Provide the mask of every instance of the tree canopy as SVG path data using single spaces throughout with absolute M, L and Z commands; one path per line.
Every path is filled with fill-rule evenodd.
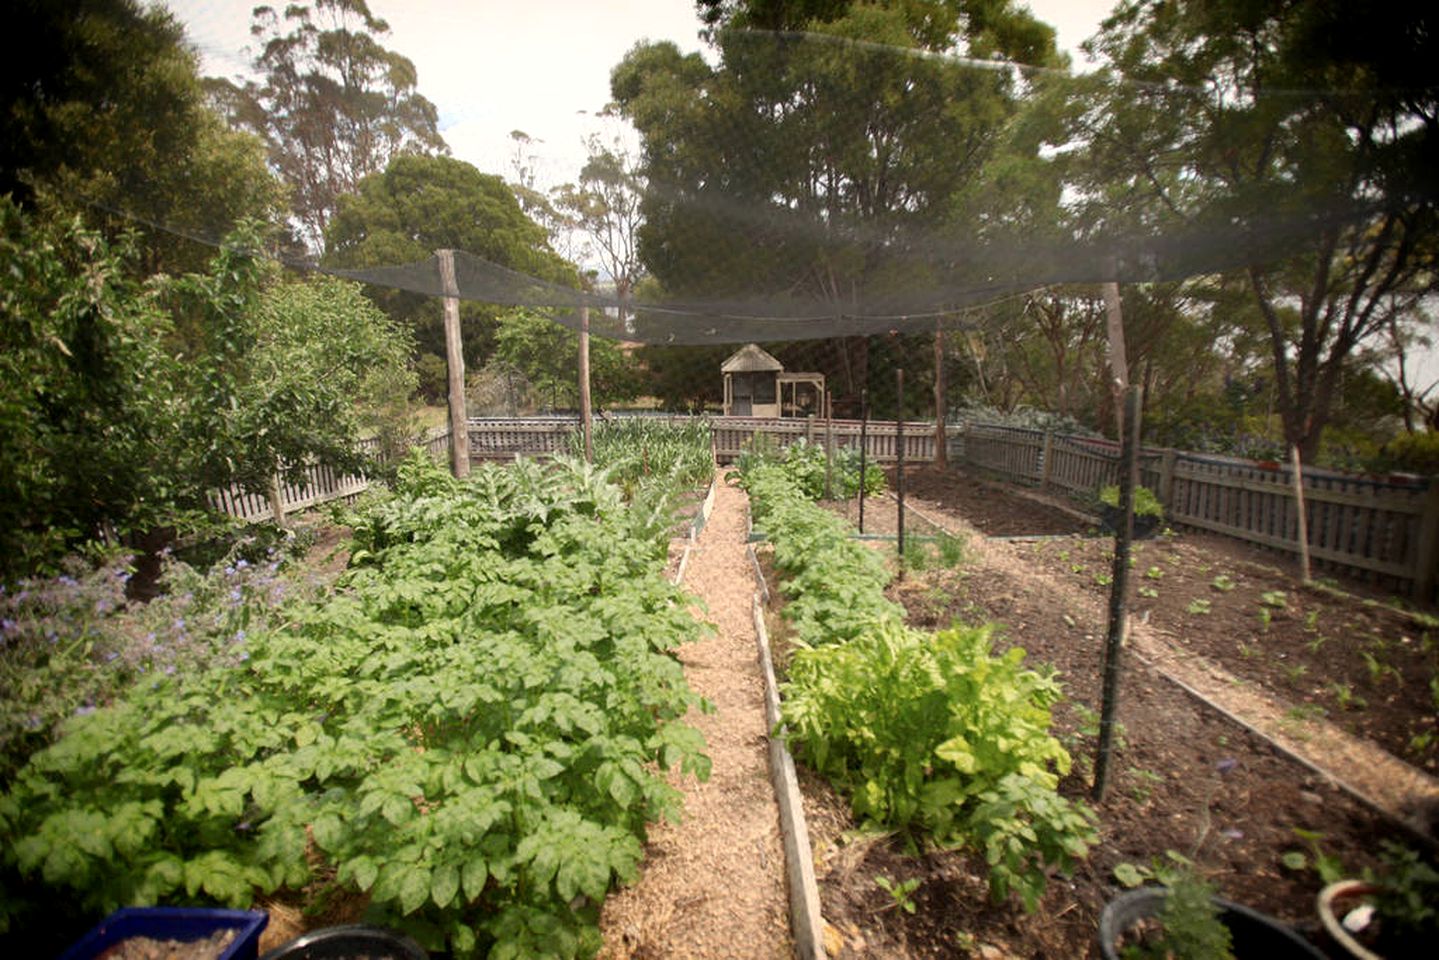
M 216 98 L 233 120 L 264 137 L 271 162 L 291 192 L 291 204 L 306 243 L 317 250 L 342 197 L 355 191 L 362 178 L 383 170 L 392 159 L 402 154 L 446 152 L 435 106 L 417 91 L 418 74 L 411 60 L 381 44 L 389 25 L 372 15 L 365 0 L 314 0 L 313 5 L 289 4 L 281 10 L 268 6 L 255 7 L 251 31 L 262 43 L 253 65 L 260 77 L 239 87 L 222 82 L 215 87 Z
M 189 231 L 216 238 L 245 217 L 271 218 L 281 207 L 280 187 L 265 167 L 262 146 L 250 135 L 230 129 L 208 109 L 194 54 L 185 46 L 183 30 L 162 7 L 142 7 L 137 0 L 22 0 L 8 9 L 7 31 L 12 40 L 23 38 L 25 52 L 0 57 L 0 195 L 9 194 L 30 210 L 43 200 L 51 206 L 83 212 L 91 223 L 108 225 L 111 233 L 139 226 L 148 236 L 140 251 L 148 271 L 198 268 L 209 254 L 176 235 Z M 170 233 L 142 226 L 145 222 L 164 224 Z
M 325 233 L 325 265 L 346 268 L 411 263 L 428 259 L 438 249 L 466 250 L 498 265 L 542 279 L 573 286 L 579 284 L 576 269 L 550 250 L 545 230 L 523 213 L 512 190 L 497 176 L 485 174 L 466 162 L 440 156 L 404 155 L 395 157 L 384 170 L 363 178 L 353 193 L 340 198 L 335 216 Z M 371 288 L 371 296 L 391 317 L 413 329 L 420 352 L 444 356 L 441 304 L 435 299 L 399 290 Z M 499 308 L 465 300 L 461 305 L 466 364 L 475 367 L 492 352 Z

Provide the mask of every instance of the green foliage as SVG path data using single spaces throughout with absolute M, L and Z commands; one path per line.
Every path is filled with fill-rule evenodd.
M 1374 902 L 1382 923 L 1385 937 L 1391 942 L 1403 943 L 1417 949 L 1420 944 L 1431 943 L 1439 931 L 1439 871 L 1415 850 L 1391 840 L 1382 842 L 1381 870 L 1365 870 L 1364 879 L 1377 887 Z
M 7 435 L 0 470 L 0 581 L 52 567 L 65 552 L 84 541 L 107 541 L 164 527 L 194 531 L 211 515 L 206 493 L 235 481 L 261 494 L 281 466 L 298 473 L 312 457 L 341 469 L 362 465 L 357 440 L 403 416 L 389 404 L 409 394 L 408 339 L 360 295 L 355 285 L 326 278 L 278 283 L 271 269 L 247 251 L 259 245 L 258 231 L 249 224 L 216 254 L 205 273 L 139 284 L 137 251 L 128 239 L 113 246 L 78 222 L 38 222 L 0 201 L 0 306 L 13 321 L 0 331 L 0 428 Z
M 34 755 L 0 800 L 0 830 L 15 841 L 4 850 L 3 920 L 17 930 L 37 903 L 70 900 L 99 913 L 119 904 L 182 900 L 247 905 L 256 894 L 310 884 L 316 863 L 334 871 L 334 887 L 369 894 L 372 920 L 408 930 L 433 950 L 447 945 L 460 956 L 580 956 L 598 948 L 597 906 L 612 883 L 634 879 L 646 822 L 678 815 L 680 794 L 662 778 L 666 768 L 707 777 L 702 737 L 679 721 L 696 701 L 672 652 L 698 630 L 678 591 L 660 576 L 664 544 L 634 540 L 617 490 L 574 462 L 483 469 L 459 483 L 417 453 L 400 467 L 397 493 L 356 518 L 352 566 L 333 595 L 289 609 L 286 623 L 249 631 L 239 661 L 160 678 L 111 706 L 71 720 L 57 744 Z
M 493 264 L 547 281 L 573 287 L 578 285 L 576 269 L 550 250 L 544 229 L 524 214 L 511 188 L 498 176 L 483 173 L 471 164 L 450 157 L 401 154 L 361 179 L 338 198 L 336 209 L 324 232 L 324 264 L 351 269 L 426 261 L 439 249 L 454 249 L 481 257 Z M 438 298 L 403 290 L 372 288 L 367 292 L 392 319 L 413 330 L 419 354 L 445 357 L 442 305 Z M 461 300 L 460 308 L 463 349 L 467 370 L 477 370 L 493 352 L 502 309 L 493 305 Z
M 578 333 L 552 319 L 532 311 L 516 309 L 501 315 L 497 329 L 494 361 L 522 375 L 529 388 L 531 404 L 554 409 L 579 407 L 578 359 Z M 592 335 L 589 352 L 592 401 L 596 407 L 631 401 L 638 395 L 641 385 L 637 367 L 614 340 Z
M 899 908 L 910 914 L 916 914 L 917 906 L 912 897 L 913 892 L 920 886 L 921 879 L 917 877 L 897 882 L 886 876 L 876 876 L 874 879 L 877 886 L 886 891 L 890 896 L 892 901 L 890 908 Z
M 1163 507 L 1155 494 L 1147 488 L 1142 486 L 1136 486 L 1133 493 L 1134 497 L 1133 509 L 1136 516 L 1152 516 L 1158 518 L 1163 518 Z M 1109 485 L 1102 488 L 1098 494 L 1098 500 L 1105 505 L 1117 508 L 1119 504 L 1119 489 L 1117 485 Z
M 1031 911 L 1044 890 L 1047 869 L 1068 870 L 1094 839 L 1089 810 L 1056 794 L 1057 778 L 1069 770 L 1070 756 L 1049 733 L 1050 709 L 1062 694 L 1053 677 L 1021 668 L 1024 652 L 1016 648 L 996 657 L 991 651 L 993 629 L 959 627 L 928 636 L 892 622 L 877 624 L 847 642 L 796 652 L 785 688 L 784 717 L 800 755 L 849 794 L 856 815 L 869 823 L 920 832 L 942 845 L 971 847 L 982 853 L 990 867 L 990 887 L 996 901 L 1016 892 Z
M 353 192 L 361 178 L 383 169 L 396 156 L 445 150 L 435 106 L 417 91 L 417 72 L 411 60 L 381 45 L 389 26 L 371 14 L 365 0 L 314 0 L 313 5 L 255 6 L 250 33 L 258 39 L 253 68 L 258 78 L 238 87 L 224 81 L 211 81 L 216 100 L 228 109 L 230 121 L 259 135 L 268 147 L 270 161 L 291 192 L 292 207 L 308 243 L 317 250 L 341 196 Z
M 772 438 L 765 434 L 757 433 L 745 445 L 737 462 L 742 484 L 748 483 L 745 479 L 755 466 L 765 463 L 776 464 L 809 500 L 820 500 L 825 494 L 826 458 L 824 447 L 801 438 L 779 451 Z M 832 464 L 829 468 L 833 499 L 849 499 L 858 496 L 860 485 L 860 456 L 857 448 L 845 447 L 835 451 Z M 882 493 L 886 486 L 883 469 L 870 459 L 864 465 L 864 487 L 867 497 Z
M 1392 472 L 1407 472 L 1432 476 L 1439 475 L 1439 432 L 1431 431 L 1415 433 L 1404 433 L 1385 444 L 1369 464 L 1369 469 Z
M 1069 772 L 1070 756 L 1049 733 L 1050 709 L 1062 694 L 1054 677 L 1021 668 L 1024 652 L 1016 648 L 1001 656 L 991 654 L 992 628 L 957 628 L 930 636 L 904 627 L 902 610 L 883 596 L 890 575 L 878 553 L 849 537 L 849 524 L 809 501 L 783 466 L 757 458 L 745 476 L 757 528 L 767 533 L 787 601 L 783 614 L 794 624 L 796 649 L 784 689 L 784 719 L 799 754 L 850 796 L 855 815 L 868 822 L 921 834 L 945 846 L 968 846 L 982 853 L 990 869 L 990 888 L 997 901 L 1017 892 L 1029 910 L 1035 909 L 1049 868 L 1068 869 L 1093 840 L 1092 813 L 1055 793 L 1059 775 Z
M 227 233 L 244 217 L 271 219 L 282 210 L 282 189 L 266 168 L 263 147 L 253 136 L 231 128 L 208 108 L 195 57 L 176 18 L 162 7 L 131 0 L 58 0 L 9 5 L 6 28 L 25 39 L 24 54 L 7 57 L 6 80 L 0 91 L 0 197 L 9 194 L 25 209 L 67 216 L 78 212 L 114 239 L 119 232 L 137 229 L 145 236 L 145 274 L 199 269 L 207 255 L 203 246 L 139 224 L 146 220 L 214 237 Z M 101 212 L 103 206 L 125 211 L 136 219 Z
M 1213 888 L 1187 869 L 1167 882 L 1166 895 L 1158 916 L 1161 929 L 1158 936 L 1146 937 L 1125 947 L 1121 953 L 1124 960 L 1234 960 L 1231 933 L 1219 918 L 1220 909 L 1213 899 Z
M 707 486 L 715 473 L 710 425 L 703 421 L 668 422 L 641 417 L 615 419 L 594 424 L 592 431 L 593 460 L 596 466 L 603 468 L 624 491 L 631 492 L 654 478 L 661 478 L 673 489 L 692 489 Z M 573 457 L 583 457 L 583 435 L 577 430 L 568 439 L 568 452 Z
M 787 600 L 782 614 L 793 624 L 799 644 L 824 645 L 850 639 L 879 623 L 901 623 L 903 609 L 885 598 L 884 589 L 892 577 L 880 554 L 849 536 L 850 526 L 844 520 L 809 501 L 782 466 L 770 464 L 754 467 L 745 477 L 756 527 L 766 533 L 774 549 L 774 565 L 784 578 L 781 588 Z

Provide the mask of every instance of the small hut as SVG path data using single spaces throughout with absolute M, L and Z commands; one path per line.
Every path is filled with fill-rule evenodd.
M 824 374 L 809 372 L 786 373 L 779 360 L 751 342 L 729 357 L 721 366 L 724 383 L 724 416 L 799 417 L 824 414 Z

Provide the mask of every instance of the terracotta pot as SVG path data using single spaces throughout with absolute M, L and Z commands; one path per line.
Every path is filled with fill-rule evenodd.
M 1323 888 L 1317 898 L 1317 911 L 1324 928 L 1331 938 L 1351 956 L 1360 960 L 1384 960 L 1381 956 L 1362 945 L 1343 924 L 1343 918 L 1349 910 L 1358 905 L 1360 898 L 1377 892 L 1377 887 L 1359 880 L 1349 879 L 1335 882 Z M 1347 906 L 1346 901 L 1355 901 Z

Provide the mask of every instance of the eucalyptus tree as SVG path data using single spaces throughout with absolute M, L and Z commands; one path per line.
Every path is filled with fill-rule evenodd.
M 787 301 L 843 315 L 910 286 L 932 282 L 935 271 L 948 268 L 916 247 L 916 237 L 964 221 L 966 207 L 984 194 L 983 170 L 1005 133 L 1015 106 L 1014 77 L 1006 71 L 974 69 L 937 54 L 963 52 L 1056 64 L 1052 30 L 1007 3 L 856 3 L 808 2 L 701 3 L 717 62 L 713 66 L 698 54 L 683 56 L 671 43 L 640 44 L 612 71 L 612 99 L 643 137 L 641 172 L 649 179 L 638 243 L 641 261 L 670 297 L 723 297 L 741 288 L 767 295 L 770 312 L 783 312 Z M 839 374 L 838 391 L 855 396 L 868 384 L 868 337 L 840 337 L 831 367 Z
M 316 0 L 311 4 L 288 4 L 283 9 L 260 5 L 253 10 L 251 32 L 261 44 L 253 64 L 258 79 L 217 92 L 217 100 L 227 104 L 232 121 L 260 133 L 268 147 L 270 162 L 290 190 L 292 207 L 306 243 L 317 249 L 341 196 L 353 192 L 364 177 L 384 169 L 391 159 L 405 153 L 447 153 L 434 104 L 417 91 L 418 77 L 413 61 L 383 45 L 389 24 L 372 15 L 365 0 Z
M 1423 7 L 1393 8 L 1380 17 L 1360 5 L 1282 0 L 1217 0 L 1174 2 L 1127 0 L 1119 5 L 1088 48 L 1102 58 L 1116 80 L 1094 104 L 1082 136 L 1090 143 L 1092 216 L 1160 231 L 1202 229 L 1217 249 L 1184 251 L 1197 270 L 1207 260 L 1230 267 L 1223 280 L 1246 294 L 1248 319 L 1263 335 L 1285 440 L 1313 460 L 1347 372 L 1361 353 L 1397 321 L 1417 310 L 1435 287 L 1436 185 L 1439 181 L 1439 90 L 1428 73 L 1436 57 L 1434 13 Z

